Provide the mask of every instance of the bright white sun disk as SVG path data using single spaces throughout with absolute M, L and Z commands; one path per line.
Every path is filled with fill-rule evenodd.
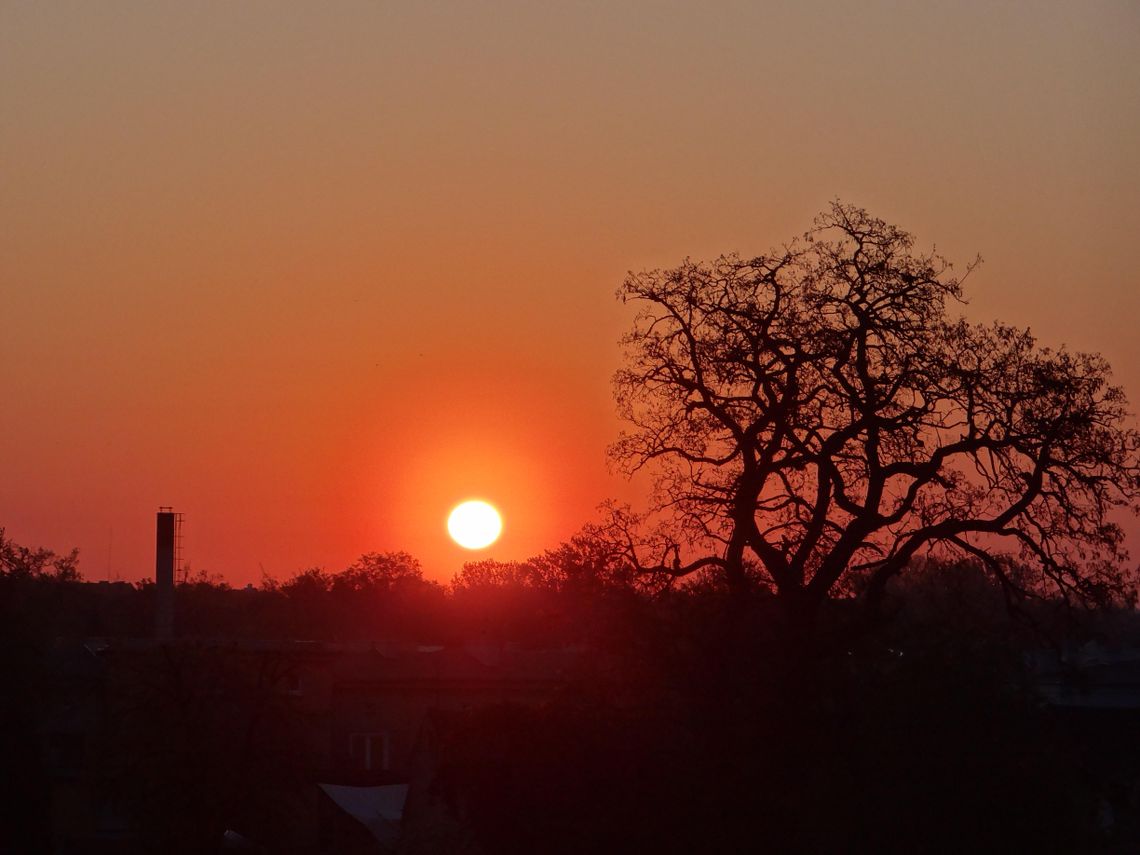
M 483 549 L 497 540 L 502 530 L 502 520 L 497 510 L 487 502 L 478 500 L 470 500 L 460 504 L 451 511 L 447 523 L 448 531 L 453 540 L 461 546 L 468 549 Z

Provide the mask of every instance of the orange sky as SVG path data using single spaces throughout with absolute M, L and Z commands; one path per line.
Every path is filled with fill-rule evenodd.
M 239 584 L 316 565 L 339 570 L 364 551 L 410 550 L 435 578 L 449 578 L 469 554 L 449 544 L 443 524 L 451 504 L 474 495 L 496 502 L 506 518 L 504 538 L 480 557 L 523 558 L 559 543 L 592 517 L 597 502 L 632 489 L 607 475 L 603 451 L 617 431 L 608 384 L 628 317 L 612 296 L 627 270 L 731 251 L 758 252 L 798 233 L 837 195 L 905 227 L 961 263 L 980 252 L 987 264 L 968 281 L 971 317 L 1029 324 L 1045 342 L 1105 352 L 1134 401 L 1140 403 L 1140 280 L 1134 258 L 1140 220 L 1140 13 L 1135 3 L 906 3 L 564 4 L 275 3 L 3 3 L 0 24 L 0 522 L 19 543 L 80 548 L 87 577 L 135 579 L 153 572 L 153 513 L 161 503 L 186 513 L 186 558 Z

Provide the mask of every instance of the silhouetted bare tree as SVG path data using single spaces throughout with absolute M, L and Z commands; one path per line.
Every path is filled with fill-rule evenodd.
M 1012 599 L 1049 587 L 1068 599 L 1101 600 L 1130 592 L 1120 528 L 1111 519 L 1116 508 L 1137 509 L 1139 434 L 1127 424 L 1127 403 L 1101 356 L 1039 347 L 1029 331 L 997 323 L 980 326 L 950 315 L 949 307 L 962 299 L 961 281 L 941 256 L 917 252 L 912 236 L 856 207 L 836 202 L 803 237 L 768 255 L 745 259 L 736 256 L 629 275 L 618 295 L 641 309 L 623 342 L 627 362 L 615 377 L 616 402 L 630 427 L 610 451 L 629 473 L 651 466 L 656 472 L 655 499 L 647 518 L 614 508 L 610 528 L 640 569 L 679 577 L 709 566 L 723 571 L 730 585 L 743 591 L 756 573 L 799 615 L 809 620 L 829 594 L 861 592 L 873 598 L 918 554 L 941 549 L 982 560 Z M 1006 570 L 1013 556 L 1037 568 L 1034 581 L 1013 577 Z

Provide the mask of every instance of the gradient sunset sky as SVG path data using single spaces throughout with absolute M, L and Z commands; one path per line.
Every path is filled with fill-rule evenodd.
M 599 501 L 638 493 L 606 470 L 605 447 L 618 433 L 609 383 L 629 314 L 612 296 L 627 271 L 735 251 L 754 255 L 798 234 L 837 196 L 905 228 L 962 265 L 980 252 L 986 264 L 967 281 L 969 318 L 1029 325 L 1043 342 L 1105 353 L 1135 405 L 1140 405 L 1140 5 L 1132 2 L 438 4 L 371 2 L 61 3 L 3 1 L 0 13 L 0 524 L 17 543 L 79 549 L 86 577 L 136 579 L 153 574 L 154 511 L 164 504 L 186 513 L 186 558 L 238 585 L 316 565 L 337 571 L 365 551 L 409 550 L 432 578 L 448 579 L 467 558 L 521 559 L 559 543 L 592 518 Z M 450 506 L 471 496 L 491 500 L 504 512 L 504 538 L 484 553 L 452 546 L 443 527 Z

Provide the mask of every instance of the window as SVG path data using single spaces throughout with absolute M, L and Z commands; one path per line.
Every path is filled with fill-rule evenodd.
M 389 756 L 388 737 L 386 733 L 355 733 L 350 735 L 349 742 L 349 753 L 355 768 L 367 771 L 374 771 L 385 770 L 389 768 Z

